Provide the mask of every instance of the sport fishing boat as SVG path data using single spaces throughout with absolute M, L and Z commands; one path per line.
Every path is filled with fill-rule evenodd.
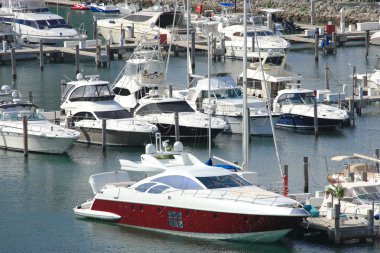
M 121 171 L 96 174 L 91 176 L 89 181 L 95 195 L 94 198 L 74 208 L 74 213 L 80 217 L 102 220 L 112 223 L 178 235 L 209 239 L 235 240 L 270 243 L 279 240 L 310 214 L 296 201 L 269 191 L 259 188 L 244 178 L 251 172 L 232 172 L 226 169 L 206 165 L 192 154 L 184 151 L 182 143 L 178 142 L 174 143 L 173 148 L 169 151 L 167 142 L 161 143 L 161 138 L 156 138 L 156 145 L 148 144 L 145 153 L 141 157 L 141 162 L 135 162 L 121 159 Z M 129 172 L 141 174 L 141 180 L 134 182 L 130 180 Z
M 280 90 L 273 102 L 273 108 L 274 112 L 282 114 L 281 115 L 276 124 L 277 127 L 299 129 L 314 129 L 314 103 L 316 103 L 316 95 L 314 90 L 305 89 L 301 88 L 301 84 L 289 84 L 286 89 Z M 346 111 L 333 106 L 317 102 L 317 107 L 318 128 L 334 128 L 346 121 L 349 117 Z
M 28 101 L 25 102 L 21 100 L 17 92 L 13 91 L 11 100 L 5 99 L 6 91 L 0 93 L 5 96 L 1 96 L 0 107 L 0 148 L 22 151 L 24 150 L 24 116 L 27 120 L 27 141 L 28 151 L 33 152 L 56 154 L 63 154 L 70 148 L 74 141 L 79 138 L 80 133 L 76 131 L 68 129 L 52 123 L 45 118 L 41 113 L 42 109 L 37 109 L 36 105 Z
M 81 138 L 77 141 L 92 144 L 102 144 L 103 133 L 102 135 L 103 124 L 102 120 L 106 120 L 106 144 L 118 146 L 140 146 L 151 142 L 154 137 L 154 133 L 158 130 L 156 126 L 133 118 L 132 114 L 126 110 L 114 100 L 114 95 L 109 87 L 110 83 L 107 81 L 100 80 L 98 75 L 86 76 L 84 78 L 82 74 L 77 74 L 77 81 L 72 81 L 66 84 L 63 94 L 61 107 L 62 113 L 65 118 L 65 124 L 81 132 Z
M 185 99 L 175 98 L 168 95 L 166 91 L 167 87 L 165 65 L 162 55 L 158 39 L 150 40 L 145 39 L 141 42 L 125 65 L 121 78 L 116 82 L 113 88 L 115 95 L 115 100 L 128 110 L 134 113 L 136 118 L 156 125 L 163 136 L 172 138 L 176 136 L 176 123 L 175 114 L 178 113 L 179 138 L 183 139 L 185 138 L 191 141 L 198 140 L 207 139 L 209 128 L 213 139 L 215 137 L 225 129 L 225 121 L 204 113 L 197 112 L 189 106 Z
M 19 34 L 24 42 L 34 44 L 43 41 L 44 44 L 53 44 L 51 45 L 61 44 L 65 41 L 74 41 L 85 40 L 87 36 L 82 28 L 78 30 L 73 28 L 59 15 L 51 13 L 43 0 L 1 0 L 2 6 L 0 11 L 6 14 L 13 14 L 13 17 L 0 16 L 0 21 L 14 25 L 14 31 Z
M 220 73 L 209 76 L 211 77 L 203 77 L 195 78 L 191 84 L 186 97 L 187 101 L 194 110 L 207 112 L 209 110 L 210 104 L 215 108 L 215 116 L 216 116 L 226 121 L 228 127 L 228 131 L 235 134 L 242 134 L 243 125 L 243 96 L 242 89 L 238 86 L 236 81 L 232 76 L 227 73 Z M 273 135 L 270 117 L 270 107 L 267 100 L 254 97 L 249 97 L 247 103 L 249 110 L 249 134 L 254 135 L 270 136 Z M 272 114 L 272 120 L 274 124 L 277 121 L 279 114 Z M 210 102 L 208 98 L 209 90 L 208 84 L 210 81 Z

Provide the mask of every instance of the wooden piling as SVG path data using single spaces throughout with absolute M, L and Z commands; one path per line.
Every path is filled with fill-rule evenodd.
M 106 151 L 106 143 L 107 145 L 106 134 L 107 130 L 106 129 L 106 119 L 102 119 L 102 151 Z
M 340 224 L 340 206 L 339 204 L 335 204 L 334 207 L 334 219 L 335 223 L 334 236 L 334 240 L 335 244 L 340 244 L 341 242 Z
M 179 117 L 178 112 L 176 112 L 174 113 L 175 129 L 175 139 L 176 141 L 180 141 L 180 137 L 179 122 Z
M 28 129 L 27 116 L 23 116 L 23 140 L 24 152 L 24 156 L 28 156 Z
M 374 228 L 375 230 L 374 221 L 374 210 L 370 209 L 368 210 L 367 211 L 367 217 L 368 223 L 368 227 L 372 232 L 373 235 L 374 233 Z
M 29 103 L 33 103 L 33 100 L 32 91 L 29 91 L 28 94 L 28 99 Z
M 195 69 L 195 32 L 192 32 L 191 35 L 191 68 L 194 69 Z
M 328 91 L 329 89 L 329 80 L 328 76 L 329 68 L 327 62 L 325 65 L 325 87 Z
M 69 12 L 68 11 L 66 16 L 67 24 L 71 25 L 71 13 Z
M 43 61 L 43 45 L 42 38 L 39 42 L 39 48 L 40 64 L 40 70 L 42 71 L 44 70 Z
M 107 61 L 103 64 L 105 64 L 107 68 L 107 65 L 109 69 L 110 67 L 111 53 L 110 49 L 110 45 L 108 43 L 106 46 L 106 53 Z
M 77 75 L 80 71 L 79 66 L 79 45 L 76 45 L 75 48 L 75 59 L 76 73 Z
M 368 58 L 369 50 L 369 43 L 370 45 L 369 41 L 370 39 L 369 30 L 366 30 L 365 33 L 365 55 L 366 59 Z
M 375 158 L 379 159 L 380 157 L 380 149 L 375 149 Z M 380 165 L 378 162 L 376 163 L 377 173 L 379 173 L 380 169 L 379 171 Z
M 96 40 L 97 40 L 98 37 L 97 32 L 97 20 L 95 15 L 93 18 L 93 39 Z
M 308 193 L 309 191 L 309 182 L 308 173 L 309 175 L 308 170 L 309 165 L 308 162 L 308 157 L 304 157 L 303 159 L 304 169 L 304 193 Z
M 172 95 L 172 85 L 169 85 L 168 87 L 169 95 L 168 93 L 169 98 L 170 98 L 174 97 Z
M 364 77 L 363 75 L 363 87 L 367 87 L 368 85 L 368 79 L 366 74 Z
M 315 99 L 314 104 L 314 131 L 315 137 L 318 137 L 319 132 L 318 129 L 319 129 L 318 122 L 318 113 L 317 106 L 317 102 Z
M 315 0 L 311 0 L 310 3 L 310 7 L 311 19 L 310 23 L 311 25 L 315 25 L 315 14 L 316 16 L 315 9 Z
M 101 66 L 101 62 L 100 61 L 101 55 L 100 57 L 101 53 L 101 46 L 98 45 L 96 48 L 96 57 L 95 62 L 96 60 L 96 66 L 99 67 Z
M 15 79 L 17 78 L 16 69 L 16 61 L 15 52 L 15 48 L 12 47 L 11 50 L 11 58 L 12 74 L 12 78 Z
M 284 175 L 283 178 L 283 184 L 284 182 L 283 188 L 284 186 L 283 191 L 283 195 L 286 196 L 288 195 L 288 165 L 284 165 L 283 168 Z
M 213 61 L 216 61 L 217 54 L 216 53 L 216 37 L 215 39 L 212 35 L 212 57 Z
M 319 58 L 318 60 L 319 56 L 319 30 L 317 27 L 315 30 L 315 61 L 318 62 Z

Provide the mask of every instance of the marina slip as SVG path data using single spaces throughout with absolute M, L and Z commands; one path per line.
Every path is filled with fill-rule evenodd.
M 275 128 L 273 137 L 252 135 L 249 144 L 247 172 L 256 173 L 254 178 L 239 177 L 239 172 L 203 165 L 209 158 L 208 143 L 188 142 L 182 146 L 171 141 L 167 147 L 164 137 L 160 145 L 130 147 L 122 146 L 109 146 L 104 152 L 101 146 L 75 142 L 64 155 L 31 153 L 26 158 L 22 152 L 0 149 L 0 187 L 2 194 L 0 201 L 0 252 L 257 252 L 261 253 L 320 252 L 374 253 L 380 251 L 379 237 L 365 243 L 344 242 L 340 247 L 320 236 L 300 238 L 294 233 L 271 233 L 279 228 L 287 230 L 305 216 L 295 201 L 283 196 L 283 172 L 279 164 L 288 166 L 288 195 L 304 192 L 304 158 L 308 157 L 308 193 L 321 192 L 323 207 L 319 214 L 333 215 L 331 206 L 338 202 L 335 196 L 331 202 L 331 196 L 337 193 L 324 187 L 330 185 L 328 179 L 347 180 L 349 173 L 343 170 L 335 174 L 328 169 L 328 160 L 335 156 L 351 156 L 358 153 L 373 157 L 375 150 L 379 148 L 380 105 L 377 101 L 363 106 L 360 117 L 355 113 L 355 124 L 348 127 L 337 126 L 333 129 L 319 131 L 318 138 L 313 132 Z M 78 64 L 83 79 L 78 80 L 74 56 L 67 56 L 61 61 L 46 57 L 43 71 L 38 68 L 39 60 L 17 61 L 17 79 L 12 78 L 12 67 L 10 63 L 0 65 L 0 85 L 9 85 L 11 90 L 18 90 L 24 100 L 31 90 L 34 103 L 46 111 L 60 111 L 62 83 L 76 85 L 92 78 L 93 84 L 114 84 L 130 56 L 128 51 L 121 60 L 110 59 L 109 68 L 99 68 L 92 59 L 82 58 Z M 378 60 L 374 58 L 365 59 L 365 48 L 362 44 L 337 48 L 336 54 L 321 54 L 316 63 L 314 49 L 288 50 L 286 58 L 286 70 L 302 77 L 302 88 L 312 91 L 325 88 L 325 63 L 329 66 L 329 88 L 334 95 L 345 91 L 347 96 L 351 96 L 353 66 L 358 74 L 373 70 Z M 233 163 L 237 169 L 242 163 L 242 135 L 220 133 L 212 141 L 211 154 Z M 187 88 L 187 59 L 184 52 L 171 57 L 167 70 L 165 83 L 172 85 L 173 89 L 183 90 Z M 83 22 L 88 35 L 93 35 L 93 13 L 70 10 L 71 5 L 64 7 L 49 6 L 49 10 L 65 18 L 69 12 L 74 27 Z M 221 61 L 213 61 L 210 70 L 212 74 L 228 72 L 234 82 L 242 77 L 242 61 L 227 58 Z M 279 193 L 270 192 L 271 204 L 260 207 L 261 213 L 250 213 L 248 206 L 257 206 L 258 198 L 248 204 L 247 199 L 253 199 L 253 189 L 265 193 L 269 190 L 275 190 Z M 259 235 L 264 230 L 273 235 L 261 241 L 277 241 L 269 244 L 214 239 L 235 239 L 245 232 L 260 232 L 249 238 Z M 207 75 L 208 66 L 207 53 L 197 50 L 194 74 Z M 170 185 L 164 180 L 164 176 L 181 176 L 194 181 L 191 189 Z M 219 179 L 229 178 L 231 184 L 240 184 L 239 188 L 217 188 L 211 186 L 215 175 Z M 363 182 L 355 182 L 349 187 L 347 182 L 341 182 L 352 198 L 356 189 L 367 189 Z M 356 180 L 363 179 L 361 172 L 367 167 L 355 167 L 358 174 L 353 175 Z M 369 55 L 377 55 L 380 48 L 372 44 L 369 48 Z M 301 211 L 297 217 L 289 219 L 290 209 Z M 102 100 L 103 96 L 95 97 L 100 94 L 95 92 L 88 98 Z M 340 211 L 351 204 L 346 198 Z M 236 199 L 236 193 L 244 189 L 245 194 Z M 132 219 L 132 205 L 139 218 Z M 366 202 L 363 209 L 366 214 L 371 205 Z M 185 236 L 180 236 L 181 226 L 186 227 Z M 260 199 L 260 204 L 268 204 L 268 198 Z M 354 220 L 345 220 L 341 225 L 347 225 Z M 169 148 L 160 154 L 160 147 Z M 76 217 L 101 218 L 97 220 Z M 130 226 L 114 225 L 116 223 L 125 224 Z M 273 75 L 272 82 L 278 81 Z M 219 163 L 214 159 L 215 167 Z

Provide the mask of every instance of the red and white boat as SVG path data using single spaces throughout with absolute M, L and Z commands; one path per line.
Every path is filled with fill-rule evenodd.
M 90 9 L 87 4 L 81 3 L 77 4 L 75 4 L 70 8 L 73 10 L 90 10 Z
M 270 243 L 279 240 L 310 214 L 295 200 L 267 191 L 256 186 L 247 180 L 254 172 L 234 172 L 218 167 L 208 166 L 190 153 L 183 151 L 183 144 L 176 141 L 171 152 L 167 151 L 167 143 L 161 144 L 160 136 L 156 141 L 156 146 L 150 143 L 146 147 L 146 153 L 141 156 L 141 162 L 137 163 L 127 160 L 120 160 L 122 167 L 121 171 L 96 174 L 91 176 L 89 180 L 95 196 L 92 200 L 74 208 L 75 214 L 87 218 L 98 219 L 123 225 L 185 236 L 212 239 L 235 240 Z M 130 181 L 129 172 L 141 172 L 142 180 L 135 182 Z

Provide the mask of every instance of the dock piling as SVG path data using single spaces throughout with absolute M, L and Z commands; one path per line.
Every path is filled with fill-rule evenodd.
M 79 45 L 76 45 L 75 48 L 75 58 L 76 74 L 78 74 L 80 72 L 79 67 Z
M 379 159 L 380 157 L 380 149 L 375 149 L 375 158 Z M 377 162 L 376 165 L 377 173 L 379 173 L 380 164 Z
M 194 69 L 195 69 L 195 32 L 192 32 L 191 35 L 191 68 Z
M 314 100 L 314 133 L 315 137 L 318 137 L 319 134 L 318 129 L 319 129 L 318 122 L 318 115 L 317 102 L 318 101 Z
M 95 15 L 93 18 L 93 39 L 96 40 L 98 39 L 97 32 L 97 20 Z
M 329 80 L 328 76 L 329 68 L 327 62 L 325 65 L 325 89 L 329 90 Z
M 106 151 L 106 142 L 107 144 L 106 135 L 106 119 L 102 119 L 102 151 Z
M 23 116 L 23 142 L 24 152 L 24 156 L 28 156 L 28 123 L 27 116 Z
M 175 129 L 175 137 L 176 141 L 180 141 L 180 137 L 179 122 L 179 117 L 178 112 L 176 112 L 174 113 Z
M 283 191 L 283 195 L 286 197 L 288 194 L 288 165 L 284 165 L 283 168 L 284 175 L 283 178 L 283 184 L 284 182 L 283 188 L 284 186 Z
M 16 64 L 15 49 L 13 46 L 11 49 L 11 58 L 12 74 L 12 78 L 15 79 L 17 78 L 16 69 Z
M 369 41 L 370 39 L 369 30 L 366 30 L 365 33 L 365 55 L 366 59 L 368 59 L 369 49 L 369 43 L 370 45 Z
M 39 49 L 40 65 L 40 70 L 42 71 L 44 70 L 43 61 L 43 45 L 42 38 L 39 42 Z
M 33 98 L 32 91 L 29 91 L 28 94 L 28 99 L 29 103 L 33 103 Z
M 334 213 L 335 225 L 334 236 L 334 240 L 335 244 L 340 244 L 341 242 L 340 224 L 340 206 L 339 204 L 335 204 L 334 207 Z
M 318 60 L 319 56 L 319 30 L 317 27 L 315 30 L 315 61 L 318 62 L 319 58 Z
M 309 166 L 308 161 L 308 157 L 304 157 L 303 159 L 304 169 L 304 193 L 308 193 L 309 191 L 309 184 L 308 173 L 309 175 L 308 170 Z

